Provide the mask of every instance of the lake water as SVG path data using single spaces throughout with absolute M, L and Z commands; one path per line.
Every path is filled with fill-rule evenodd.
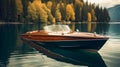
M 88 50 L 74 49 L 64 49 L 48 47 L 43 47 L 46 48 L 47 50 L 42 49 L 39 51 L 33 48 L 27 44 L 24 43 L 20 38 L 20 34 L 22 34 L 28 31 L 37 29 L 38 28 L 36 24 L 0 24 L 0 67 L 119 67 L 120 65 L 120 22 L 111 22 L 113 23 L 105 24 L 101 23 L 97 24 L 93 24 L 92 27 L 91 31 L 94 32 L 105 35 L 110 36 L 110 38 L 98 52 Z M 87 31 L 86 24 L 76 24 L 76 28 L 80 30 L 81 31 Z

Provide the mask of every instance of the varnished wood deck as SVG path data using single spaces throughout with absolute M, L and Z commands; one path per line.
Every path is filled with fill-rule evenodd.
M 61 33 L 57 34 L 58 33 L 55 34 L 54 32 L 54 36 L 52 32 L 51 35 L 47 32 L 43 31 L 45 30 L 39 30 L 41 31 L 37 31 L 27 32 L 27 33 L 22 35 L 23 38 L 26 38 L 31 40 L 44 41 L 55 41 L 68 40 L 78 40 L 91 39 L 108 39 L 108 37 L 104 37 L 104 36 L 91 33 L 83 33 L 81 32 L 82 33 L 78 32 L 64 33 L 66 34 L 63 33 L 59 34 Z

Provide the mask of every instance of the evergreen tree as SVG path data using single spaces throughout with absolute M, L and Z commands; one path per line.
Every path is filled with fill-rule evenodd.
M 62 20 L 66 20 L 66 7 L 65 3 L 61 2 L 60 3 L 60 11 L 62 16 Z
M 82 10 L 82 22 L 86 22 L 88 18 L 88 11 L 87 6 L 88 5 L 84 4 Z
M 24 20 L 26 19 L 28 12 L 27 14 L 28 10 L 27 12 L 28 8 L 27 10 L 28 6 L 29 0 L 22 0 L 23 10 L 23 16 Z
M 53 3 L 51 10 L 52 15 L 55 17 L 56 7 L 57 3 L 55 1 L 51 2 Z
M 106 8 L 103 9 L 103 13 L 104 17 L 103 15 L 104 19 L 104 22 L 109 22 L 110 20 L 110 18 L 108 12 Z
M 5 17 L 6 21 L 10 22 L 14 22 L 16 18 L 16 9 L 15 0 L 8 0 L 7 3 L 8 1 L 7 5 L 8 3 L 7 7 L 6 11 L 7 10 L 6 12 L 7 16 Z
M 75 21 L 78 22 L 82 21 L 82 14 L 83 2 L 82 2 L 79 0 L 75 0 L 75 6 L 74 4 L 75 12 Z
M 8 0 L 0 0 L 0 14 L 1 20 L 2 20 L 6 21 L 7 19 L 7 17 L 8 15 L 7 16 L 8 12 L 7 14 L 8 9 L 7 9 L 9 5 L 7 4 L 9 3 Z
M 97 19 L 97 22 L 100 22 L 100 16 L 101 12 L 98 4 L 95 9 L 95 15 Z

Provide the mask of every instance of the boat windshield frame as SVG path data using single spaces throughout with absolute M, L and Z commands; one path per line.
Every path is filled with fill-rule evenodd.
M 71 30 L 69 26 L 67 25 L 46 25 L 48 26 L 44 26 L 44 30 L 50 33 L 55 33 L 53 32 L 62 33 L 69 33 Z

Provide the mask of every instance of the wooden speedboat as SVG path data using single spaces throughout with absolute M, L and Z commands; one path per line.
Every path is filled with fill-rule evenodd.
M 71 32 L 71 30 L 68 25 L 47 25 L 49 26 L 46 26 L 45 25 L 44 30 L 39 30 L 41 31 L 35 30 L 37 31 L 31 31 L 21 35 L 22 39 L 30 40 L 31 41 L 39 45 L 50 46 L 55 47 L 70 48 L 74 48 L 89 49 L 94 49 L 99 50 L 109 38 L 105 36 L 96 34 L 95 33 L 79 32 Z

